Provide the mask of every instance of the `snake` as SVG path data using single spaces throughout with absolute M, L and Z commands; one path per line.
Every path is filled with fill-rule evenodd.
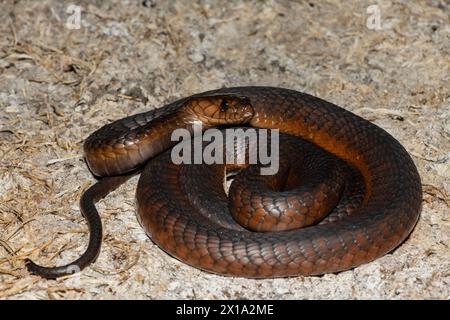
M 84 142 L 84 155 L 89 169 L 99 180 L 81 196 L 80 207 L 89 227 L 89 243 L 85 252 L 76 260 L 64 266 L 44 267 L 28 259 L 25 264 L 31 273 L 47 278 L 56 278 L 78 272 L 95 261 L 99 254 L 102 241 L 102 223 L 94 204 L 135 174 L 140 173 L 136 194 L 138 220 L 154 243 L 171 256 L 189 265 L 207 272 L 228 276 L 255 278 L 271 278 L 319 275 L 344 271 L 372 261 L 393 251 L 410 235 L 420 216 L 422 199 L 421 181 L 417 168 L 407 151 L 394 137 L 373 123 L 332 103 L 305 93 L 278 87 L 249 86 L 223 88 L 207 91 L 177 100 L 159 108 L 126 117 L 105 125 L 90 135 Z M 280 168 L 277 174 L 266 176 L 258 174 L 259 165 L 250 165 L 245 168 L 222 165 L 185 165 L 172 163 L 170 150 L 178 143 L 171 140 L 171 133 L 178 128 L 184 128 L 192 133 L 193 124 L 201 124 L 204 130 L 237 126 L 262 130 L 278 130 L 280 134 Z M 227 193 L 224 184 L 227 172 L 238 171 Z

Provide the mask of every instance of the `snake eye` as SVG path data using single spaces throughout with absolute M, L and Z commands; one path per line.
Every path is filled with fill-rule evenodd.
M 228 109 L 229 105 L 227 99 L 222 99 L 220 105 L 220 111 L 224 112 Z

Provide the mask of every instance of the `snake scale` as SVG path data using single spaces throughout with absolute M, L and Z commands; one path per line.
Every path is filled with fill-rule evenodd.
M 137 189 L 138 219 L 152 240 L 167 253 L 188 264 L 212 273 L 253 278 L 267 278 L 330 273 L 346 270 L 371 261 L 391 251 L 404 241 L 414 227 L 420 214 L 422 194 L 420 176 L 411 158 L 403 146 L 383 129 L 356 115 L 322 99 L 292 90 L 272 87 L 233 87 L 205 92 L 181 99 L 158 109 L 120 119 L 99 129 L 87 138 L 84 145 L 85 157 L 90 169 L 100 180 L 84 193 L 80 202 L 81 211 L 87 220 L 90 230 L 89 244 L 85 253 L 77 260 L 67 265 L 58 267 L 42 267 L 28 260 L 27 265 L 31 272 L 47 278 L 54 278 L 79 271 L 94 261 L 99 254 L 102 238 L 102 225 L 94 204 L 129 178 L 134 172 L 142 170 Z M 295 141 L 285 147 L 301 150 L 300 154 L 282 151 L 280 156 L 294 158 L 285 174 L 263 178 L 248 173 L 252 166 L 238 174 L 230 187 L 228 200 L 223 187 L 224 165 L 177 165 L 170 162 L 171 132 L 177 128 L 187 128 L 195 123 L 201 123 L 204 129 L 223 126 L 242 126 L 267 129 L 279 129 L 285 140 L 302 140 L 297 146 Z M 309 191 L 297 184 L 306 184 L 318 174 L 315 191 Z M 335 176 L 342 181 L 327 188 L 323 181 Z M 328 200 L 328 217 L 322 215 L 321 202 Z M 326 153 L 330 160 L 320 162 L 321 153 Z M 248 223 L 244 226 L 238 225 L 239 216 Z M 252 179 L 249 185 L 245 185 L 245 175 Z M 233 218 L 222 216 L 229 211 L 233 212 Z M 299 193 L 305 198 L 301 201 L 295 198 Z M 263 188 L 263 196 L 257 194 L 258 188 Z M 272 227 L 267 221 L 273 221 L 276 227 Z M 340 172 L 336 165 L 345 167 Z

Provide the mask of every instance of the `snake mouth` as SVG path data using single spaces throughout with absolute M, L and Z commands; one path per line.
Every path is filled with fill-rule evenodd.
M 211 125 L 238 125 L 248 123 L 252 118 L 254 114 L 253 107 L 249 98 L 245 96 L 241 96 L 229 94 L 223 94 L 219 95 L 216 95 L 197 97 L 187 100 L 182 108 L 192 116 L 204 123 Z

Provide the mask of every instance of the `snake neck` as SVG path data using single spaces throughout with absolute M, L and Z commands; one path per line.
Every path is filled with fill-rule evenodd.
M 98 177 L 112 176 L 124 174 L 138 170 L 150 159 L 178 143 L 177 137 L 189 138 L 194 132 L 194 128 L 200 128 L 201 132 L 212 127 L 208 122 L 189 110 L 181 107 L 159 115 L 159 111 L 143 113 L 128 117 L 125 122 L 123 119 L 106 125 L 95 132 L 87 138 L 84 147 L 85 158 L 88 165 L 93 174 Z

